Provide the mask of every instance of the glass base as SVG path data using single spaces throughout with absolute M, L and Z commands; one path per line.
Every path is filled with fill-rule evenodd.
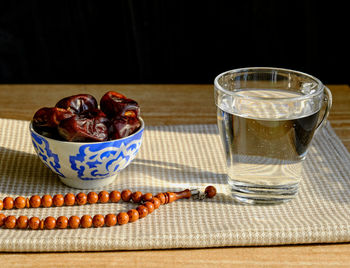
M 298 192 L 299 183 L 284 185 L 261 185 L 253 184 L 237 181 L 231 179 L 228 181 L 231 191 L 232 197 L 237 201 L 241 203 L 252 204 L 277 204 L 287 202 L 295 198 Z

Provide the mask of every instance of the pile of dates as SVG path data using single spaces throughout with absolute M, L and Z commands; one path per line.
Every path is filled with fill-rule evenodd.
M 68 97 L 62 99 L 53 107 L 49 108 L 45 107 L 38 110 L 33 117 L 33 127 L 35 131 L 44 136 L 55 139 L 74 142 L 98 142 L 123 138 L 135 133 L 140 127 L 141 123 L 139 118 L 140 110 L 138 103 L 117 92 L 109 91 L 100 99 L 100 109 L 96 100 L 92 95 L 86 94 L 81 94 Z

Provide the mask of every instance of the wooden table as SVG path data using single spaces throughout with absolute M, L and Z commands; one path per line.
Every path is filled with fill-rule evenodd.
M 73 264 L 80 266 L 106 265 L 139 266 L 178 266 L 182 265 L 195 266 L 249 266 L 253 267 L 260 266 L 276 267 L 287 266 L 306 266 L 313 265 L 317 267 L 324 266 L 350 266 L 350 243 L 339 244 L 302 245 L 263 247 L 234 247 L 228 248 L 134 251 L 71 253 L 0 253 L 0 264 L 5 267 L 13 265 L 25 264 L 29 266 L 47 266 L 51 264 L 57 267 L 64 265 Z M 216 117 L 212 85 L 0 85 L 0 118 L 7 118 L 29 120 L 37 109 L 44 106 L 53 106 L 60 98 L 70 95 L 81 93 L 89 93 L 99 98 L 108 90 L 115 90 L 137 100 L 141 106 L 143 117 L 147 125 L 190 124 L 216 124 Z M 350 152 L 350 87 L 346 85 L 329 85 L 333 95 L 333 107 L 329 118 L 334 129 Z

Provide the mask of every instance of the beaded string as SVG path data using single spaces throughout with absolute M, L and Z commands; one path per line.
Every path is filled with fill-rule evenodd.
M 97 214 L 93 216 L 87 215 L 83 215 L 81 218 L 77 216 L 71 216 L 69 219 L 65 216 L 59 216 L 57 219 L 51 216 L 41 219 L 35 216 L 30 218 L 22 215 L 17 218 L 12 215 L 6 216 L 0 212 L 0 227 L 4 227 L 8 229 L 15 229 L 13 228 L 39 230 L 48 229 L 62 229 L 69 228 L 73 229 L 80 228 L 101 227 L 105 226 L 110 227 L 117 224 L 122 225 L 134 222 L 150 214 L 161 205 L 167 204 L 183 198 L 191 198 L 189 197 L 201 198 L 200 194 L 198 190 L 191 190 L 187 189 L 180 192 L 170 192 L 158 193 L 155 197 L 150 193 L 143 194 L 139 191 L 133 192 L 128 189 L 121 192 L 117 191 L 113 191 L 109 193 L 106 191 L 102 191 L 98 194 L 95 192 L 90 192 L 87 194 L 81 192 L 76 195 L 69 193 L 65 195 L 58 194 L 53 197 L 49 195 L 40 196 L 34 195 L 29 198 L 21 196 L 15 198 L 7 197 L 0 201 L 0 211 L 3 209 L 8 210 L 15 209 L 34 208 L 43 207 L 48 208 L 52 206 L 60 207 L 64 205 L 69 206 L 112 202 L 117 203 L 121 200 L 125 202 L 131 202 L 139 204 L 136 209 L 131 209 L 126 212 L 121 212 L 117 214 L 109 214 L 105 215 Z M 212 185 L 205 188 L 204 197 L 211 198 L 216 195 L 216 189 Z

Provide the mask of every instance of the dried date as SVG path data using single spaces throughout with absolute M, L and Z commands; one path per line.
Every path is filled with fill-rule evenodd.
M 58 132 L 61 137 L 66 141 L 79 142 L 97 142 L 104 141 L 108 140 L 108 129 L 105 123 L 104 118 L 100 117 L 90 117 L 75 115 L 75 116 L 64 120 L 59 124 L 58 128 Z
M 62 108 L 67 110 L 70 111 L 75 114 L 79 114 L 85 111 L 97 109 L 98 105 L 96 100 L 92 95 L 86 94 L 77 94 L 79 95 L 75 95 L 67 97 L 62 99 L 57 103 L 55 107 Z
M 99 109 L 92 109 L 94 110 L 89 110 L 85 111 L 80 114 L 79 113 L 79 117 L 84 118 L 91 118 L 89 119 L 95 118 L 95 120 L 99 120 L 99 121 L 107 126 L 107 129 L 110 125 L 110 121 L 107 117 L 105 113 L 104 113 Z
M 57 127 L 62 120 L 72 117 L 74 114 L 64 109 L 55 107 L 51 108 L 44 107 L 44 108 L 39 109 L 35 114 L 33 118 L 33 128 L 40 134 L 50 138 L 57 138 Z
M 118 116 L 138 117 L 140 112 L 140 109 L 138 103 L 134 100 L 130 99 L 119 93 L 111 91 L 109 91 L 101 98 L 100 103 L 100 107 L 103 112 L 110 118 L 114 118 Z
M 136 117 L 130 117 L 122 116 L 116 118 L 111 121 L 111 125 L 109 129 L 109 139 L 112 140 L 126 137 L 134 133 L 140 128 L 141 124 L 140 120 Z

